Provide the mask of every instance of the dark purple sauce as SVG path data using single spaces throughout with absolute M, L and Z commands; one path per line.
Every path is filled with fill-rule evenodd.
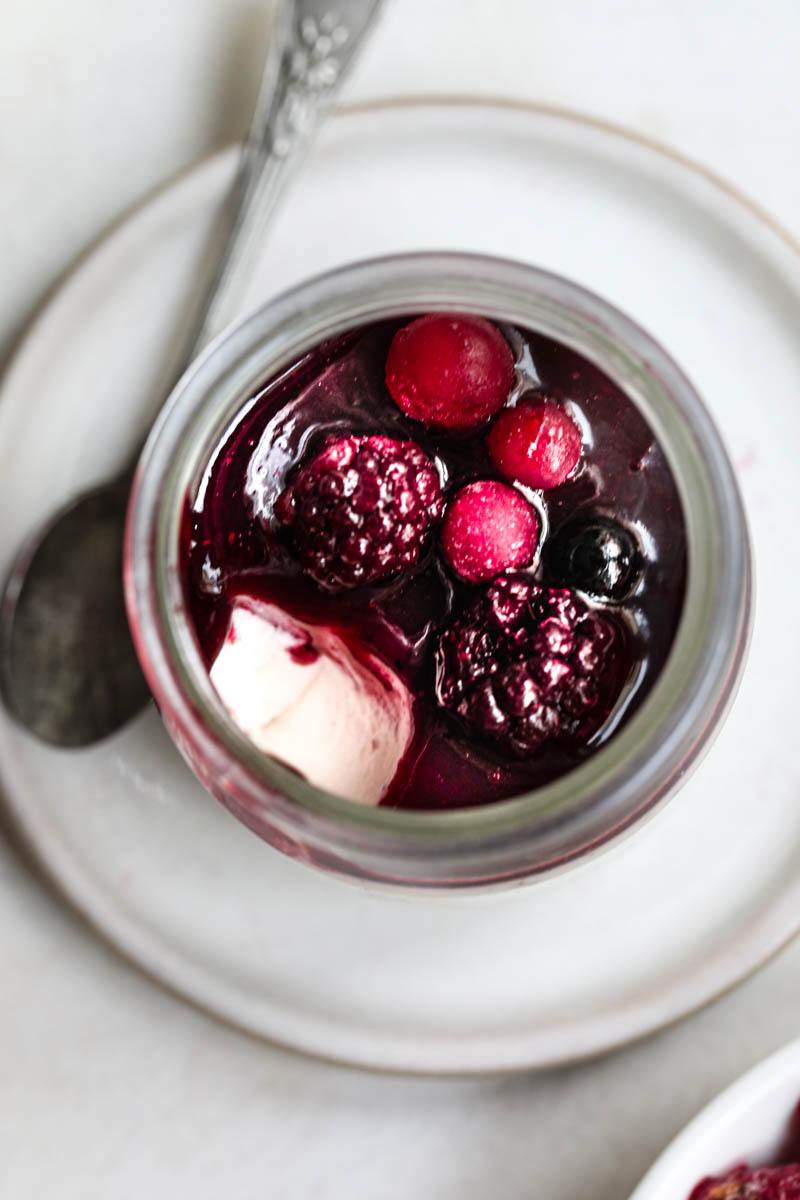
M 246 592 L 280 605 L 297 618 L 335 628 L 355 653 L 374 652 L 398 672 L 415 697 L 415 736 L 383 803 L 391 806 L 432 809 L 471 806 L 510 797 L 549 782 L 579 764 L 619 728 L 642 703 L 667 658 L 679 620 L 685 591 L 686 549 L 682 510 L 673 477 L 650 428 L 634 405 L 608 378 L 579 355 L 541 335 L 503 326 L 529 390 L 539 381 L 551 397 L 568 402 L 586 432 L 583 459 L 573 478 L 536 498 L 551 533 L 583 512 L 612 518 L 634 533 L 643 555 L 640 586 L 624 605 L 597 605 L 619 627 L 626 656 L 627 687 L 611 718 L 585 746 L 571 747 L 549 743 L 529 759 L 512 759 L 469 735 L 458 720 L 435 703 L 433 654 L 439 632 L 453 615 L 460 613 L 480 586 L 460 581 L 442 560 L 435 537 L 417 565 L 380 585 L 335 592 L 323 590 L 304 574 L 273 517 L 273 506 L 295 465 L 317 452 L 332 435 L 381 434 L 415 441 L 437 463 L 448 495 L 471 480 L 499 478 L 485 447 L 485 428 L 455 435 L 431 430 L 401 414 L 389 395 L 383 377 L 391 336 L 407 321 L 395 320 L 355 330 L 306 354 L 294 367 L 266 384 L 246 404 L 214 452 L 198 493 L 188 505 L 183 548 L 184 580 L 189 609 L 206 664 L 211 665 L 228 628 L 230 597 Z M 566 587 L 570 581 L 553 577 L 543 555 L 531 577 L 545 586 Z
M 800 1164 L 800 1101 L 798 1101 L 787 1124 L 777 1162 L 781 1164 Z

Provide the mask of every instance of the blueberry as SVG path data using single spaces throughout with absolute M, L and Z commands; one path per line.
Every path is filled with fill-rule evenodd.
M 548 540 L 544 549 L 544 557 L 551 576 L 560 584 L 580 590 L 597 599 L 620 602 L 630 595 L 642 574 L 643 558 L 636 539 L 632 533 L 611 519 L 596 515 L 573 519 L 558 529 Z

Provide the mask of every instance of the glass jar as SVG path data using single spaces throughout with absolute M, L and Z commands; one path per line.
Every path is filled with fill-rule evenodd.
M 751 616 L 752 567 L 746 521 L 733 470 L 714 424 L 692 385 L 661 347 L 635 323 L 598 297 L 564 279 L 519 263 L 466 254 L 412 254 L 360 262 L 315 278 L 276 298 L 211 345 L 182 377 L 151 433 L 138 467 L 129 513 L 124 566 L 127 602 L 137 652 L 169 733 L 202 784 L 254 832 L 289 855 L 326 869 L 396 885 L 446 887 L 486 885 L 537 876 L 565 865 L 610 841 L 667 800 L 707 749 L 732 699 L 745 657 Z M 646 700 L 619 732 L 575 770 L 530 793 L 481 807 L 441 812 L 364 807 L 316 788 L 278 761 L 262 753 L 233 723 L 211 684 L 187 613 L 179 559 L 181 523 L 217 443 L 257 388 L 317 344 L 366 322 L 438 310 L 460 310 L 527 327 L 568 345 L 608 374 L 639 407 L 665 452 L 681 496 L 686 527 L 688 568 L 684 608 L 669 657 Z

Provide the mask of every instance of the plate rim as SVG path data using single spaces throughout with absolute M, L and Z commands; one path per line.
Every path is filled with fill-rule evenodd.
M 486 1076 L 543 1070 L 589 1060 L 637 1042 L 704 1009 L 742 983 L 783 950 L 800 931 L 800 912 L 767 938 L 753 937 L 753 931 L 766 921 L 772 924 L 789 892 L 785 891 L 747 928 L 748 938 L 763 947 L 722 983 L 703 987 L 703 996 L 650 1023 L 640 1017 L 650 1006 L 639 1004 L 640 1021 L 629 1036 L 606 1039 L 601 1044 L 567 1053 L 521 1057 L 513 1063 L 426 1069 L 416 1065 L 393 1065 L 349 1053 L 328 1052 L 267 1033 L 215 1005 L 211 998 L 191 994 L 180 981 L 181 967 L 171 977 L 159 963 L 158 946 L 154 944 L 155 953 L 137 953 L 137 923 L 130 918 L 110 916 L 91 902 L 92 882 L 81 886 L 81 870 L 59 851 L 60 838 L 48 835 L 48 826 L 30 819 L 30 812 L 3 789 L 0 801 L 29 863 L 33 864 L 55 894 L 66 900 L 101 940 L 129 964 L 177 998 L 239 1032 L 315 1060 L 387 1074 L 444 1077 Z M 800 262 L 800 241 L 766 209 L 717 172 L 679 150 L 629 126 L 568 107 L 498 95 L 462 93 L 414 94 L 358 100 L 335 108 L 335 119 L 356 117 L 384 111 L 416 108 L 501 110 L 550 118 L 606 134 L 661 156 L 711 185 L 773 235 Z M 65 267 L 35 306 L 12 345 L 0 374 L 0 400 L 52 307 L 67 293 L 70 285 L 99 250 L 152 205 L 233 152 L 236 144 L 231 142 L 190 163 L 150 189 L 106 225 Z M 740 938 L 734 937 L 725 944 L 729 950 Z M 703 966 L 692 975 L 703 978 Z

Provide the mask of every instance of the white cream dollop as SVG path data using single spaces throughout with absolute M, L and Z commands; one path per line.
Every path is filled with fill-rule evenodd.
M 377 805 L 386 791 L 411 740 L 413 725 L 411 697 L 403 683 L 392 670 L 373 656 L 358 660 L 333 630 L 292 619 L 277 606 L 247 595 L 235 599 L 226 636 L 210 671 L 210 679 L 233 720 L 262 751 L 286 762 L 315 785 L 365 805 Z

